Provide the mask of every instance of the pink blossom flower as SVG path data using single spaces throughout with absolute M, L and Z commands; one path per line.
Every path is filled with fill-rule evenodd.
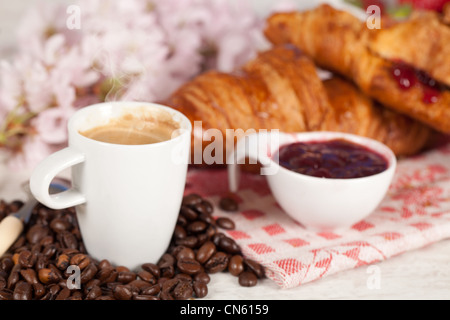
M 39 113 L 33 120 L 33 124 L 35 128 L 38 132 L 41 141 L 46 143 L 52 145 L 62 144 L 67 141 L 67 123 L 69 118 L 72 114 L 74 110 L 67 110 L 64 108 L 55 108 L 49 108 Z
M 24 142 L 22 152 L 12 154 L 8 161 L 8 165 L 14 170 L 33 169 L 39 162 L 50 154 L 56 151 L 56 150 L 62 146 L 57 147 L 50 145 L 41 139 L 40 135 L 35 135 L 31 136 L 27 136 Z
M 23 134 L 14 136 L 15 142 L 18 138 L 22 144 L 21 152 L 10 157 L 15 165 L 31 166 L 64 145 L 67 139 L 66 124 L 72 113 L 79 108 L 105 100 L 129 100 L 162 101 L 182 84 L 209 67 L 228 72 L 244 63 L 267 45 L 262 34 L 262 20 L 245 1 L 213 0 L 155 0 L 151 1 L 133 0 L 122 1 L 112 0 L 77 0 L 70 5 L 77 5 L 81 12 L 80 29 L 67 28 L 67 5 L 59 5 L 46 1 L 32 7 L 24 17 L 18 32 L 18 53 L 10 62 L 0 61 L 0 117 L 4 120 L 7 116 L 24 128 Z M 0 130 L 8 130 L 5 126 L 0 126 Z

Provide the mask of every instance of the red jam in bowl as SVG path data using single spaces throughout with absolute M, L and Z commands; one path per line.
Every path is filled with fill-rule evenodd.
M 384 171 L 388 168 L 388 161 L 380 154 L 364 146 L 349 141 L 344 139 L 336 139 L 327 141 L 298 142 L 283 146 L 278 151 L 279 164 L 283 167 L 289 170 L 306 175 L 315 177 L 339 179 L 347 179 L 365 177 L 377 174 Z

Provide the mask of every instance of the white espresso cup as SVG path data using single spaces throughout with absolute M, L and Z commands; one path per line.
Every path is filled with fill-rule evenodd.
M 171 108 L 152 103 L 134 102 L 107 102 L 86 107 L 77 111 L 68 122 L 69 146 L 53 154 L 39 164 L 33 171 L 30 182 L 31 191 L 38 201 L 53 209 L 60 209 L 75 206 L 81 234 L 87 252 L 97 260 L 108 259 L 112 264 L 124 266 L 134 270 L 144 263 L 156 263 L 168 248 L 176 223 L 184 191 L 190 150 L 191 122 L 181 113 Z M 120 144 L 97 141 L 80 133 L 130 116 L 147 121 L 172 121 L 177 128 L 167 141 L 146 144 Z M 67 168 L 71 168 L 72 188 L 59 194 L 49 194 L 49 186 L 54 177 Z

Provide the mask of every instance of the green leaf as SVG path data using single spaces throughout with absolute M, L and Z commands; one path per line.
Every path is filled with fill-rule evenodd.
M 408 17 L 409 17 L 413 10 L 413 8 L 411 4 L 407 4 L 399 6 L 388 8 L 388 13 L 392 18 L 397 19 L 404 19 Z
M 347 3 L 355 6 L 361 8 L 363 7 L 363 4 L 361 0 L 345 0 L 343 1 Z

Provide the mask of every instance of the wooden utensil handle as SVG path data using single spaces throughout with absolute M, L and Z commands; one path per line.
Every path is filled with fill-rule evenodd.
M 0 258 L 9 248 L 17 239 L 23 229 L 23 225 L 22 221 L 13 215 L 9 215 L 3 219 L 0 223 Z

